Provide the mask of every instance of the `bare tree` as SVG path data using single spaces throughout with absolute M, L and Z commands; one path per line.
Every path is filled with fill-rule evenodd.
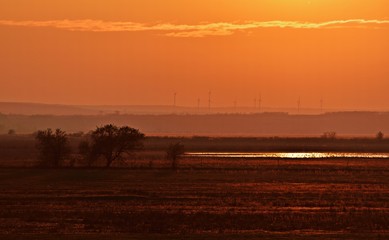
M 138 130 L 127 126 L 121 127 L 120 128 L 114 125 L 110 124 L 102 127 L 99 127 L 91 133 L 90 138 L 90 142 L 86 141 L 80 143 L 79 150 L 82 155 L 84 155 L 88 162 L 88 165 L 91 165 L 94 161 L 100 157 L 104 158 L 106 162 L 106 167 L 110 167 L 114 162 L 122 158 L 124 154 L 129 154 L 133 153 L 133 151 L 141 149 L 143 145 L 141 141 L 144 139 L 144 134 Z
M 64 160 L 68 157 L 70 153 L 70 149 L 67 134 L 63 131 L 57 128 L 54 133 L 50 128 L 46 130 L 36 132 L 36 139 L 38 142 L 37 147 L 40 153 L 39 158 L 41 159 L 43 166 L 56 167 L 60 167 L 63 163 Z
M 183 144 L 179 143 L 174 143 L 176 144 L 170 144 L 167 150 L 167 159 L 171 160 L 171 164 L 172 169 L 177 170 L 179 162 L 179 157 L 183 154 L 185 153 L 185 148 Z

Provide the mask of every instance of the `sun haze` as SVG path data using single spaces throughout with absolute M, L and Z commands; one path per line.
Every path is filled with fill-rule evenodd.
M 55 0 L 0 0 L 0 101 L 31 102 L 73 104 L 158 105 L 172 105 L 174 92 L 178 105 L 196 107 L 200 98 L 200 104 L 205 106 L 210 90 L 214 106 L 230 106 L 238 101 L 240 106 L 252 106 L 253 100 L 261 94 L 264 106 L 276 108 L 294 107 L 299 98 L 305 108 L 318 108 L 322 99 L 327 109 L 389 110 L 389 12 L 389 2 L 384 0 L 212 0 L 206 1 L 184 0 Z

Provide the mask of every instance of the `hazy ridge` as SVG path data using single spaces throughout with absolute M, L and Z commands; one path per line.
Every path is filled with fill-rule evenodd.
M 291 114 L 279 112 L 257 113 L 226 113 L 222 114 L 210 113 L 196 114 L 170 113 L 166 111 L 153 112 L 150 106 L 149 111 L 142 114 L 140 110 L 131 114 L 123 114 L 118 110 L 114 111 L 108 106 L 104 107 L 107 112 L 103 112 L 99 107 L 87 108 L 75 106 L 35 104 L 0 103 L 0 111 L 4 114 L 0 115 L 0 133 L 7 133 L 9 129 L 14 129 L 18 133 L 28 133 L 47 128 L 61 128 L 69 132 L 89 131 L 98 126 L 109 123 L 120 125 L 128 125 L 139 129 L 147 134 L 156 135 L 202 135 L 225 136 L 319 136 L 325 132 L 333 131 L 339 135 L 350 136 L 373 136 L 379 131 L 389 133 L 389 112 L 337 112 L 321 114 Z M 165 108 L 157 107 L 160 111 Z
M 0 102 L 0 113 L 18 115 L 88 115 L 121 114 L 204 114 L 245 113 L 274 112 L 286 112 L 295 114 L 299 112 L 303 114 L 319 114 L 323 112 L 320 108 L 302 108 L 299 110 L 296 108 L 275 108 L 265 107 L 261 108 L 252 106 L 252 107 L 247 106 L 227 107 L 215 107 L 213 106 L 210 108 L 206 106 L 198 107 L 183 106 L 163 105 L 75 105 L 53 104 L 34 103 L 12 102 Z M 342 111 L 338 109 L 326 109 L 328 111 Z

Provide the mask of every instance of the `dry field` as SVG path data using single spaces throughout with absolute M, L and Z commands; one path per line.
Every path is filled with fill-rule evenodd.
M 227 169 L 214 168 L 194 169 L 186 169 L 175 172 L 165 169 L 57 169 L 0 169 L 0 239 L 289 239 L 389 239 L 389 168 L 388 163 L 375 160 L 362 164 L 361 160 L 351 161 L 349 167 L 338 162 L 322 164 L 306 160 L 302 165 L 297 159 L 295 164 L 290 161 L 278 165 L 275 161 L 265 160 L 259 168 Z
M 125 165 L 111 169 L 96 168 L 90 169 L 82 168 L 44 169 L 36 168 L 36 155 L 33 138 L 29 137 L 9 137 L 0 140 L 0 204 L 0 239 L 281 239 L 389 239 L 389 159 L 309 159 L 291 160 L 227 158 L 183 158 L 180 162 L 180 169 L 176 172 L 169 169 L 169 162 L 164 159 L 163 148 L 173 139 L 160 139 L 148 140 L 145 151 L 126 161 Z M 208 139 L 183 140 L 190 150 L 220 150 L 224 144 Z M 240 146 L 244 150 L 274 144 L 270 139 L 261 144 L 245 139 Z M 372 148 L 377 147 L 372 140 L 363 140 L 358 144 Z M 225 148 L 239 142 L 239 139 L 225 140 Z M 318 140 L 315 146 L 327 146 L 335 143 Z M 295 146 L 302 143 L 284 140 Z M 342 139 L 342 144 L 353 145 Z M 74 147 L 77 141 L 72 140 Z M 385 144 L 379 143 L 380 148 Z

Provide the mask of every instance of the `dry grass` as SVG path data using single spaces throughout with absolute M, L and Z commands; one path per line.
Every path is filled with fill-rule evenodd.
M 166 170 L 133 170 L 115 169 L 109 170 L 63 169 L 59 170 L 31 169 L 0 169 L 0 200 L 2 207 L 0 211 L 0 232 L 9 233 L 8 237 L 21 232 L 30 236 L 38 234 L 64 234 L 75 233 L 81 236 L 100 233 L 125 234 L 142 236 L 146 239 L 153 234 L 163 234 L 167 236 L 192 236 L 201 238 L 234 236 L 244 239 L 251 237 L 289 237 L 305 239 L 313 236 L 325 239 L 343 238 L 358 239 L 374 238 L 380 235 L 389 237 L 389 167 L 372 170 L 368 168 L 362 169 L 340 169 L 324 166 L 321 171 L 308 169 L 301 170 L 268 166 L 269 168 L 254 170 L 182 170 L 177 173 Z

